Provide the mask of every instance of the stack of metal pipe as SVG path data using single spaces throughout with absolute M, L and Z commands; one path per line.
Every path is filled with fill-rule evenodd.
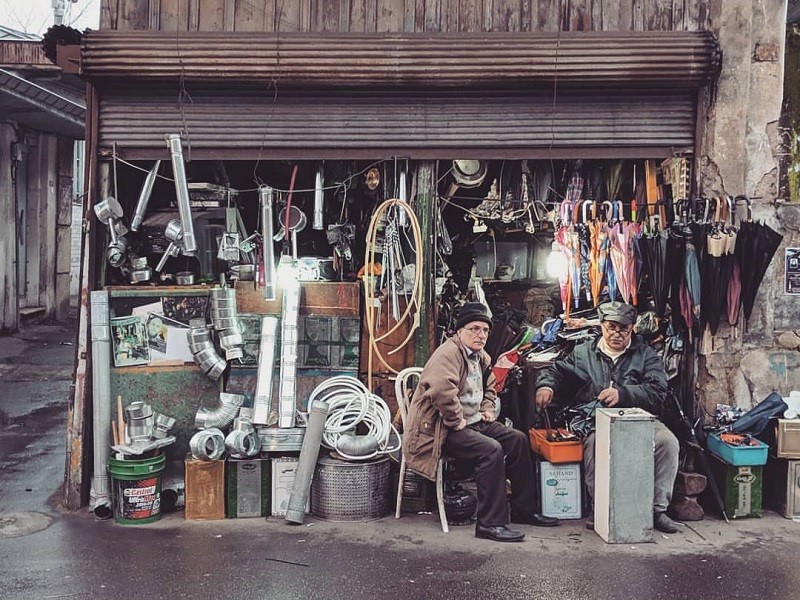
M 211 331 L 205 323 L 201 323 L 191 327 L 188 331 L 187 335 L 190 350 L 196 363 L 204 373 L 212 379 L 217 380 L 222 374 L 227 366 L 227 361 L 218 354 L 211 337 Z
M 211 315 L 213 327 L 218 333 L 221 348 L 225 351 L 227 361 L 243 358 L 243 339 L 241 325 L 237 314 L 235 289 L 227 287 L 216 287 L 211 289 Z

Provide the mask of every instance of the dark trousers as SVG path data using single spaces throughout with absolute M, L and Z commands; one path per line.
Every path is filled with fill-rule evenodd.
M 510 479 L 512 489 L 511 504 L 515 512 L 535 512 L 535 483 L 533 466 L 528 439 L 523 433 L 496 422 L 480 421 L 460 431 L 449 430 L 443 448 L 445 456 L 460 460 L 468 461 L 474 465 L 477 490 L 477 520 L 480 525 L 489 527 L 509 524 L 509 504 L 506 497 L 506 479 Z

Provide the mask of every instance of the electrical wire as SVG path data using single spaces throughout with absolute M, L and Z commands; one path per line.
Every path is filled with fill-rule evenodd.
M 387 354 L 394 354 L 406 346 L 420 325 L 419 311 L 422 304 L 422 295 L 423 291 L 421 283 L 423 266 L 422 259 L 423 244 L 419 222 L 410 205 L 399 199 L 390 199 L 385 201 L 374 211 L 367 231 L 364 274 L 365 316 L 368 334 L 368 363 L 367 382 L 372 387 L 372 356 L 376 356 L 383 366 L 396 375 L 397 370 L 390 366 L 377 345 L 410 321 L 408 335 Z M 376 302 L 373 276 L 371 266 L 375 264 L 375 257 L 377 245 L 377 231 L 385 213 L 394 206 L 406 211 L 413 236 L 414 244 L 412 249 L 415 255 L 415 273 L 411 296 L 402 315 L 384 335 L 376 336 L 375 313 L 381 301 Z
M 400 449 L 400 436 L 391 422 L 391 415 L 387 404 L 378 396 L 374 394 L 359 380 L 352 376 L 343 375 L 330 378 L 324 381 L 313 390 L 307 403 L 310 407 L 315 399 L 326 402 L 329 408 L 321 443 L 326 447 L 334 450 L 348 460 L 367 460 L 378 455 L 394 453 Z M 377 444 L 377 448 L 364 455 L 356 455 L 343 450 L 346 441 L 352 439 L 353 435 L 359 438 L 373 438 Z M 389 445 L 392 434 L 397 442 L 393 445 Z M 356 435 L 356 428 L 366 432 Z

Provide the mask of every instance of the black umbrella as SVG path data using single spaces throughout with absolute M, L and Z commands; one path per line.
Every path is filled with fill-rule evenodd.
M 727 243 L 727 235 L 720 231 L 716 230 L 708 234 L 706 251 L 701 268 L 702 278 L 702 289 L 701 296 L 702 300 L 700 313 L 701 327 L 701 332 L 707 323 L 711 332 L 714 336 L 718 328 L 720 311 L 726 297 L 728 280 L 724 280 L 723 272 L 724 256 Z
M 740 261 L 742 290 L 741 294 L 744 316 L 746 320 L 750 318 L 760 284 L 772 259 L 783 239 L 781 235 L 764 223 L 746 222 L 741 224 L 740 230 L 737 237 L 737 246 L 740 239 L 744 236 L 743 252 L 739 255 Z
M 656 313 L 660 317 L 664 317 L 670 285 L 667 274 L 668 238 L 668 232 L 663 230 L 650 235 L 642 236 L 639 240 L 639 247 L 642 257 L 642 262 L 644 269 L 648 276 Z
M 675 226 L 669 229 L 666 245 L 665 274 L 665 283 L 670 304 L 673 323 L 680 330 L 686 329 L 688 325 L 682 317 L 679 296 L 680 285 L 684 278 L 684 269 L 686 249 L 686 242 L 690 235 L 688 228 Z

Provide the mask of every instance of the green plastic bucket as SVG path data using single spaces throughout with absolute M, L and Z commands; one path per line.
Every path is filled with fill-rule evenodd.
M 112 482 L 113 513 L 115 522 L 128 525 L 143 524 L 156 521 L 161 518 L 161 496 L 162 474 L 165 463 L 165 455 L 160 455 L 152 458 L 137 460 L 124 460 L 109 458 L 108 467 Z

